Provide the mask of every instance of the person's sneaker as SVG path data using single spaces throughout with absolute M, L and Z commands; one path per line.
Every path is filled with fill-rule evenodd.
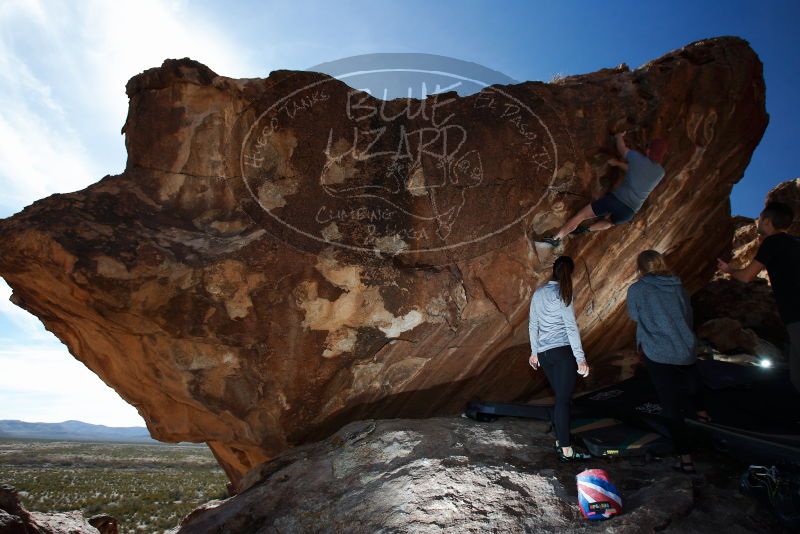
M 571 232 L 572 235 L 580 235 L 590 233 L 591 231 L 588 226 L 583 226 L 581 225 Z
M 540 242 L 547 244 L 555 248 L 559 247 L 561 244 L 561 239 L 560 239 L 553 237 L 546 237 L 548 238 L 543 238 Z
M 557 452 L 560 462 L 564 463 L 568 463 L 578 461 L 582 461 L 586 460 L 591 459 L 591 455 L 584 453 L 578 451 L 573 448 L 572 455 L 568 456 L 564 454 L 562 449 L 560 447 Z

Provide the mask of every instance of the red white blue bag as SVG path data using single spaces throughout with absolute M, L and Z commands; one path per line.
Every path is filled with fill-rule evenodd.
M 607 519 L 622 512 L 622 501 L 617 489 L 609 480 L 607 473 L 600 469 L 590 469 L 577 474 L 577 484 L 579 505 L 583 516 L 590 520 L 600 520 Z

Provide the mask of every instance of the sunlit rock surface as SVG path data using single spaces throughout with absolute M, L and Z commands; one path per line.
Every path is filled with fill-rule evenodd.
M 697 458 L 698 478 L 673 472 L 671 459 L 657 462 L 594 459 L 583 464 L 561 464 L 552 449 L 553 439 L 544 422 L 504 419 L 491 423 L 478 423 L 465 418 L 437 418 L 422 420 L 363 421 L 347 425 L 329 439 L 289 451 L 248 474 L 242 486 L 247 490 L 230 499 L 199 509 L 183 520 L 179 534 L 222 532 L 227 534 L 266 533 L 371 533 L 595 532 L 636 533 L 647 532 L 704 533 L 722 530 L 733 533 L 780 531 L 767 511 L 755 512 L 753 501 L 738 492 L 738 467 L 720 464 L 715 456 Z M 577 503 L 576 474 L 587 468 L 604 468 L 622 496 L 623 514 L 599 525 L 582 518 Z
M 619 177 L 607 161 L 614 155 L 612 132 L 626 130 L 629 146 L 641 149 L 652 136 L 667 138 L 666 176 L 631 225 L 568 240 L 564 250 L 576 258 L 576 311 L 595 382 L 617 379 L 616 367 L 603 357 L 631 343 L 633 328 L 624 310 L 625 289 L 635 278 L 635 256 L 646 247 L 662 250 L 693 292 L 710 279 L 715 258 L 731 246 L 729 192 L 742 174 L 767 124 L 762 64 L 747 43 L 734 37 L 700 41 L 630 71 L 626 66 L 561 79 L 553 84 L 533 82 L 491 87 L 465 98 L 450 92 L 419 100 L 379 101 L 321 73 L 278 70 L 265 79 L 230 79 L 192 60 L 170 60 L 129 80 L 130 108 L 123 130 L 129 157 L 125 171 L 75 193 L 49 196 L 0 223 L 0 273 L 13 289 L 12 301 L 37 316 L 79 359 L 139 410 L 157 440 L 207 442 L 234 483 L 254 466 L 288 448 L 331 434 L 346 422 L 368 418 L 421 417 L 458 412 L 469 398 L 521 399 L 542 388 L 528 370 L 528 305 L 533 289 L 548 277 L 553 254 L 530 240 L 550 232 Z

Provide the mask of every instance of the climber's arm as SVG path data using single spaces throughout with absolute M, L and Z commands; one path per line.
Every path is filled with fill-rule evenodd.
M 765 268 L 764 264 L 756 260 L 751 261 L 749 265 L 741 269 L 732 268 L 729 264 L 718 258 L 718 268 L 723 272 L 731 275 L 731 277 L 739 281 L 747 283 L 755 279 L 760 272 Z
M 612 166 L 618 167 L 622 169 L 623 171 L 627 171 L 628 169 L 628 164 L 625 162 L 613 158 L 611 159 L 610 159 L 608 163 Z

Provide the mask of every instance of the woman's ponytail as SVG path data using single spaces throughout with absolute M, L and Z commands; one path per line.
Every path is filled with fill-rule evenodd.
M 574 263 L 571 257 L 567 256 L 559 256 L 553 264 L 553 279 L 559 283 L 560 296 L 563 302 L 567 305 L 572 304 L 573 294 L 572 276 L 574 269 Z

